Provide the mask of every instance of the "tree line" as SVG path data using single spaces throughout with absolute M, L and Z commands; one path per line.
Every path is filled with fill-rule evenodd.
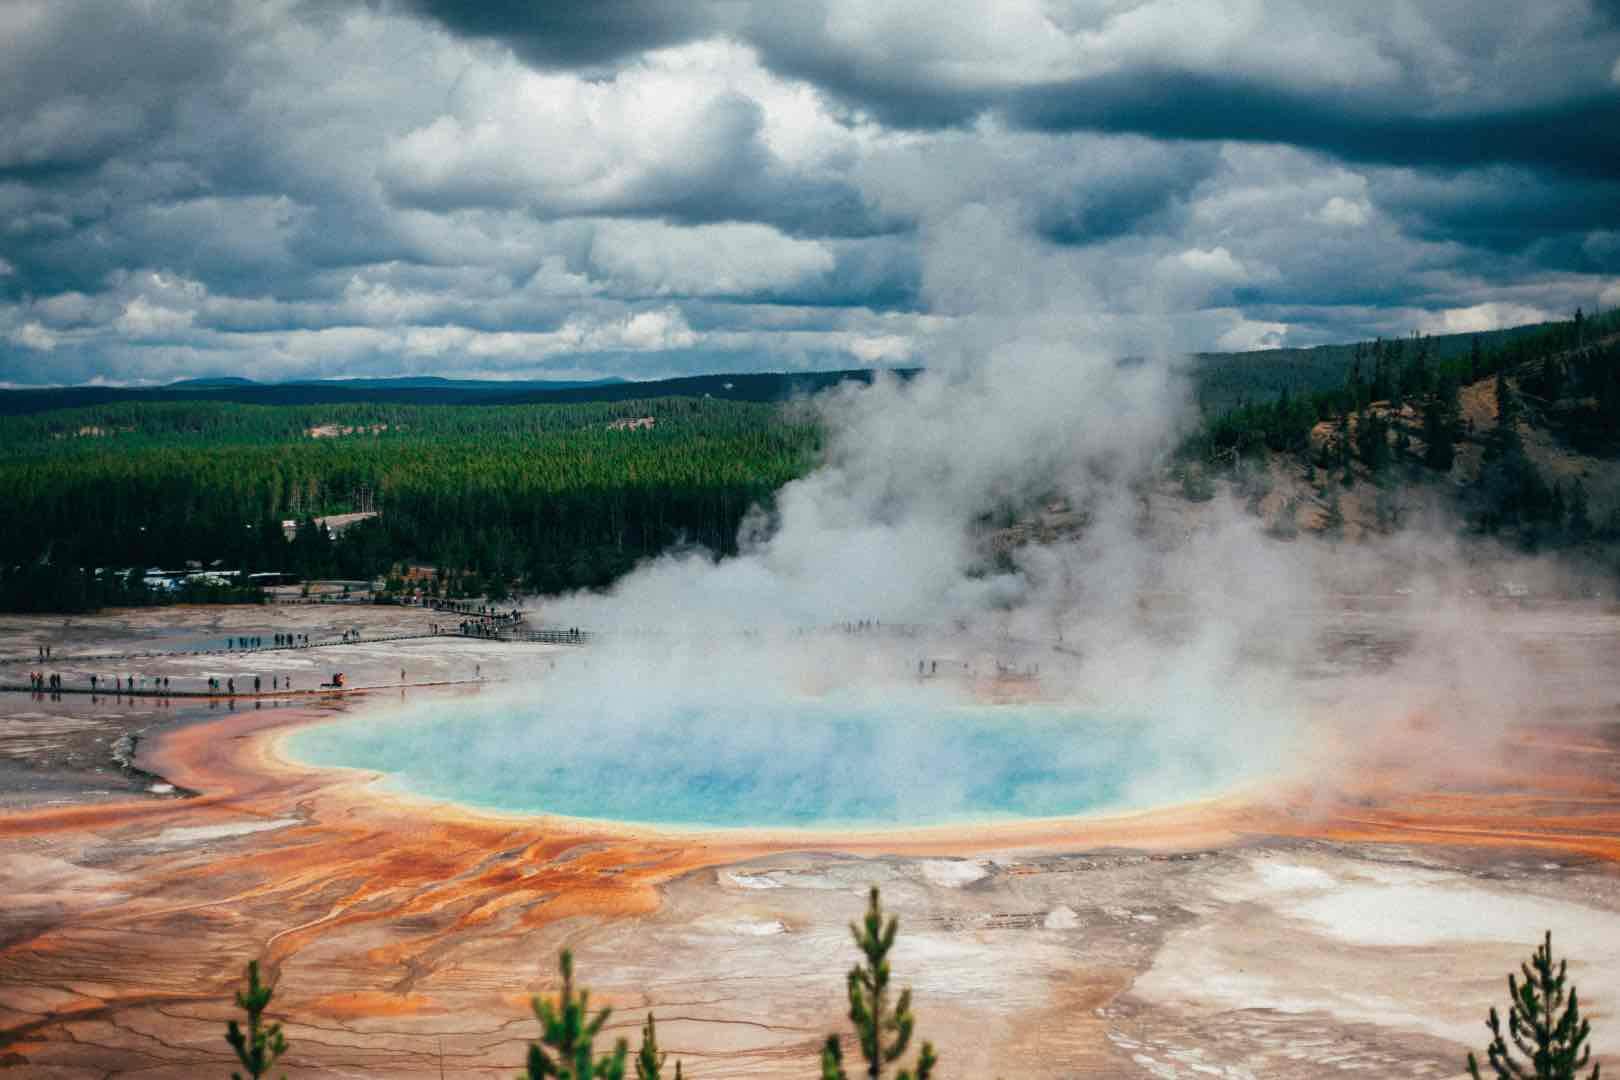
M 769 508 L 774 491 L 809 469 L 821 450 L 815 417 L 795 407 L 704 399 L 664 399 L 579 405 L 262 407 L 220 403 L 126 403 L 4 421 L 0 475 L 12 512 L 0 520 L 0 607 L 56 611 L 154 599 L 124 571 L 155 566 L 180 569 L 187 561 L 237 570 L 287 572 L 309 577 L 382 578 L 404 560 L 444 567 L 449 587 L 468 595 L 503 595 L 513 586 L 542 592 L 605 585 L 639 560 L 684 542 L 731 553 L 742 518 L 754 505 Z M 313 518 L 362 509 L 380 512 L 329 540 Z M 628 429 L 614 422 L 651 416 L 652 426 Z M 282 524 L 297 522 L 289 540 Z

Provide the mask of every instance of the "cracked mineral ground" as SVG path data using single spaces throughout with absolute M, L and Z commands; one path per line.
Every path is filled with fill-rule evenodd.
M 364 641 L 411 632 L 427 614 L 386 608 L 343 611 L 341 627 L 318 607 L 253 614 L 272 631 L 362 631 L 360 644 L 239 656 L 201 649 L 247 615 L 223 609 L 174 609 L 59 621 L 8 616 L 0 626 L 4 683 L 17 682 L 47 641 L 69 689 L 118 667 L 140 678 L 291 677 L 293 696 L 214 700 L 78 693 L 0 696 L 0 1068 L 35 1077 L 188 1077 L 229 1073 L 224 1027 L 245 962 L 258 958 L 278 986 L 272 1011 L 289 1036 L 288 1076 L 512 1076 L 536 1030 L 526 999 L 554 988 L 557 950 L 571 947 L 583 982 L 616 1010 L 610 1033 L 632 1038 L 648 1010 L 658 1016 L 660 1041 L 693 1077 L 811 1076 L 824 1035 L 845 1029 L 844 972 L 856 958 L 846 930 L 874 883 L 902 923 L 895 980 L 914 989 L 919 1033 L 938 1045 L 945 1075 L 1233 1078 L 1461 1075 L 1464 1054 L 1485 1044 L 1484 1016 L 1545 929 L 1567 953 L 1605 1065 L 1620 1049 L 1620 614 L 1597 606 L 1494 606 L 1480 611 L 1544 682 L 1536 701 L 1476 744 L 1461 743 L 1441 704 L 1403 718 L 1407 738 L 1361 745 L 1326 723 L 1309 770 L 1153 812 L 969 828 L 860 833 L 678 832 L 468 810 L 380 790 L 364 772 L 307 768 L 280 752 L 287 731 L 364 711 L 382 721 L 401 703 L 453 702 L 533 684 L 578 656 L 564 647 L 438 638 Z M 1318 715 L 1350 711 L 1397 666 L 1411 636 L 1403 601 L 1311 613 L 1326 644 L 1309 662 Z M 310 694 L 335 669 L 357 693 Z M 987 698 L 1030 690 L 991 685 Z

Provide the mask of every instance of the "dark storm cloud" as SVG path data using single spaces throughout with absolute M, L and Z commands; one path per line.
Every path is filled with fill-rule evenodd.
M 1175 55 L 1189 51 L 1178 24 L 1197 24 L 1192 10 L 1144 3 L 1084 15 L 1053 4 L 1046 24 L 1078 39 L 1111 31 L 1122 18 L 1166 7 L 1166 16 L 1120 48 L 1099 73 L 1053 79 L 1037 66 L 1021 72 L 1016 51 L 1009 52 L 1005 70 L 958 74 L 960 68 L 989 68 L 996 59 L 977 37 L 956 41 L 938 28 L 954 21 L 952 4 L 912 22 L 886 19 L 828 0 L 782 5 L 531 4 L 517 1 L 476 6 L 423 0 L 418 6 L 458 32 L 504 41 L 535 64 L 582 67 L 623 59 L 642 49 L 730 32 L 758 48 L 765 64 L 784 76 L 805 80 L 891 126 L 924 130 L 962 126 L 991 111 L 1034 130 L 1132 132 L 1159 138 L 1264 141 L 1315 148 L 1353 161 L 1458 167 L 1488 161 L 1521 162 L 1597 175 L 1620 172 L 1611 147 L 1620 136 L 1620 96 L 1607 70 L 1620 54 L 1620 1 L 1603 0 L 1585 13 L 1570 5 L 1532 21 L 1516 8 L 1488 12 L 1473 5 L 1422 8 L 1417 25 L 1400 32 L 1396 13 L 1375 5 L 1360 14 L 1297 11 L 1294 3 L 1263 4 L 1248 34 L 1254 38 L 1308 31 L 1314 35 L 1293 71 L 1272 52 L 1227 44 L 1228 60 L 1212 71 Z M 1308 69 L 1314 51 L 1330 71 L 1314 79 Z M 1548 23 L 1564 40 L 1536 41 Z M 1460 96 L 1451 83 L 1468 79 L 1475 90 Z M 1452 69 L 1446 80 L 1433 78 L 1437 65 Z
M 1107 241 L 1135 231 L 1162 232 L 1169 222 L 1153 220 L 1167 218 L 1195 187 L 1215 173 L 1219 159 L 1211 153 L 1181 152 L 1159 161 L 1132 161 L 1129 167 L 1107 173 L 1078 177 L 1068 186 L 1044 193 L 1034 209 L 1035 230 L 1053 244 L 1084 245 Z
M 672 2 L 665 0 L 419 0 L 406 0 L 402 7 L 437 21 L 452 31 L 468 37 L 500 41 L 535 66 L 568 69 L 591 68 L 610 64 L 647 50 L 681 44 L 711 34 L 724 25 L 723 11 L 710 2 Z
M 1493 161 L 1521 163 L 1599 177 L 1620 177 L 1620 160 L 1613 150 L 1620 137 L 1620 96 L 1612 91 L 1559 102 L 1452 116 L 1417 115 L 1388 102 L 1366 103 L 1307 95 L 1230 78 L 1173 71 L 1131 71 L 1054 87 L 1032 88 L 1008 96 L 1003 107 L 1016 122 L 1042 131 L 1090 130 L 1140 133 L 1162 138 L 1272 142 L 1318 149 L 1351 161 L 1458 167 Z
M 1518 252 L 1561 240 L 1572 240 L 1575 249 L 1587 233 L 1620 226 L 1620 177 L 1599 179 L 1542 172 L 1523 166 L 1500 166 L 1462 170 L 1387 170 L 1372 174 L 1372 193 L 1381 206 L 1397 217 L 1411 234 L 1434 240 L 1451 239 L 1494 252 Z M 1613 265 L 1594 269 L 1620 270 Z
M 131 149 L 174 124 L 187 87 L 219 86 L 226 61 L 218 39 L 224 19 L 215 4 L 181 3 L 170 5 L 99 5 L 92 9 L 75 3 L 41 3 L 36 0 L 15 0 L 0 23 L 0 176 L 46 182 L 96 165 L 116 152 Z

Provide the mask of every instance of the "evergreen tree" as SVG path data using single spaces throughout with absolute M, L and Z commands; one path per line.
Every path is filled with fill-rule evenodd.
M 641 1046 L 635 1062 L 636 1076 L 637 1080 L 660 1080 L 662 1067 L 668 1055 L 660 1051 L 657 1042 L 655 1022 L 654 1017 L 649 1013 L 643 1028 Z M 681 1061 L 677 1061 L 675 1069 L 675 1080 L 683 1080 Z
M 248 987 L 236 993 L 236 1005 L 247 1013 L 248 1028 L 245 1032 L 234 1018 L 229 1022 L 226 1038 L 250 1077 L 257 1079 L 268 1074 L 278 1058 L 286 1052 L 287 1046 L 279 1023 L 264 1025 L 262 1017 L 273 996 L 273 987 L 260 984 L 257 960 L 248 962 L 247 971 Z M 233 1080 L 242 1080 L 242 1074 L 232 1071 Z
M 1363 345 L 1358 343 L 1353 350 L 1351 367 L 1346 384 L 1346 394 L 1348 401 L 1344 411 L 1348 412 L 1363 408 L 1371 398 L 1370 392 L 1363 375 Z
M 1453 424 L 1448 422 L 1441 397 L 1437 395 L 1426 403 L 1423 416 L 1423 436 L 1425 444 L 1424 462 L 1428 467 L 1440 472 L 1449 472 L 1455 461 L 1456 433 Z
M 1401 395 L 1406 398 L 1419 399 L 1426 397 L 1434 390 L 1434 374 L 1430 364 L 1430 343 L 1428 338 L 1414 336 L 1412 360 L 1402 368 L 1400 375 Z
M 598 1060 L 594 1051 L 594 1041 L 611 1014 L 611 1009 L 605 1007 L 593 1017 L 589 1014 L 589 991 L 574 992 L 572 953 L 566 949 L 561 952 L 560 963 L 563 983 L 556 1006 L 538 994 L 531 999 L 531 1007 L 542 1028 L 540 1040 L 529 1045 L 524 1080 L 543 1080 L 549 1076 L 561 1080 L 624 1080 L 629 1049 L 625 1040 L 618 1040 L 612 1053 Z
M 1590 1048 L 1584 1045 L 1590 1033 L 1590 1022 L 1581 1018 L 1576 989 L 1569 985 L 1566 1005 L 1567 961 L 1560 960 L 1554 970 L 1549 931 L 1529 963 L 1521 964 L 1522 985 L 1512 973 L 1508 977 L 1511 1003 L 1506 1034 L 1496 1008 L 1491 1007 L 1487 1025 L 1493 1037 L 1487 1049 L 1487 1062 L 1497 1080 L 1577 1080 L 1577 1073 L 1590 1062 Z M 1470 1077 L 1480 1080 L 1481 1072 L 1476 1056 L 1470 1052 L 1467 1063 Z M 1599 1080 L 1601 1066 L 1593 1066 L 1588 1080 Z
M 865 966 L 858 964 L 848 974 L 849 1017 L 853 1023 L 870 1080 L 876 1080 L 905 1053 L 914 1031 L 910 988 L 903 990 L 891 1012 L 887 1000 L 890 971 L 887 956 L 893 946 L 898 930 L 898 919 L 891 916 L 885 924 L 877 886 L 870 890 L 869 904 L 863 924 L 850 927 L 856 943 L 866 960 Z M 822 1080 L 847 1080 L 838 1035 L 829 1035 L 822 1056 Z M 896 1080 L 928 1080 L 937 1061 L 931 1042 L 923 1042 L 914 1073 L 902 1068 Z
M 1355 433 L 1356 451 L 1363 463 L 1375 473 L 1389 463 L 1390 449 L 1388 437 L 1389 423 L 1387 419 L 1369 410 L 1363 410 L 1357 417 Z

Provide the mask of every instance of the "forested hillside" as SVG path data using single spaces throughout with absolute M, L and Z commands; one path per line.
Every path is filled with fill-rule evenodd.
M 1498 536 L 1531 550 L 1552 546 L 1581 547 L 1613 569 L 1613 550 L 1593 547 L 1620 540 L 1620 312 L 1589 319 L 1577 317 L 1510 336 L 1490 349 L 1479 343 L 1449 357 L 1437 354 L 1427 339 L 1383 341 L 1352 348 L 1349 368 L 1338 385 L 1306 394 L 1285 386 L 1275 397 L 1213 415 L 1181 451 L 1184 490 L 1195 499 L 1211 495 L 1210 477 L 1229 476 L 1258 509 L 1281 474 L 1300 481 L 1266 512 L 1285 532 L 1306 521 L 1332 535 L 1344 533 L 1352 502 L 1371 504 L 1372 512 L 1359 514 L 1361 530 L 1392 531 L 1400 526 L 1404 510 L 1423 492 L 1459 513 L 1468 530 Z
M 766 372 L 688 376 L 646 381 L 613 380 L 585 383 L 558 381 L 505 381 L 419 378 L 345 379 L 260 383 L 245 379 L 188 380 L 158 387 L 94 386 L 0 389 L 0 416 L 20 416 L 123 402 L 156 403 L 168 402 L 193 403 L 212 401 L 269 406 L 375 403 L 429 405 L 568 404 L 629 401 L 671 397 L 703 397 L 746 402 L 780 402 L 810 395 L 845 381 L 869 382 L 875 374 L 869 369 L 809 372 Z M 905 379 L 917 369 L 891 369 L 890 374 Z
M 8 420 L 0 429 L 0 476 L 11 511 L 0 520 L 0 564 L 6 568 L 1 598 L 11 609 L 74 608 L 139 596 L 85 570 L 182 566 L 188 559 L 238 570 L 288 571 L 303 576 L 374 577 L 407 559 L 446 568 L 448 590 L 501 595 L 512 585 L 543 591 L 605 584 L 642 557 L 686 541 L 730 552 L 743 514 L 809 467 L 820 449 L 812 418 L 786 406 L 687 398 L 575 405 L 468 407 L 373 404 L 276 408 L 219 403 L 120 403 Z M 360 509 L 362 504 L 382 512 L 328 543 L 309 520 L 316 516 Z M 283 539 L 283 520 L 303 523 L 292 543 Z
M 1492 352 L 1511 346 L 1520 339 L 1537 337 L 1556 324 L 1537 324 L 1479 333 L 1424 336 L 1410 341 L 1364 342 L 1231 353 L 1202 353 L 1189 358 L 1186 369 L 1194 381 L 1199 404 L 1204 414 L 1219 415 L 1245 404 L 1271 401 L 1285 390 L 1295 397 L 1342 389 L 1355 363 L 1371 365 L 1374 352 L 1411 349 L 1413 356 L 1421 348 L 1428 364 L 1440 365 L 1479 353 Z
M 378 399 L 250 404 L 182 393 L 174 401 L 149 395 L 0 418 L 0 473 L 9 511 L 0 518 L 0 607 L 16 610 L 69 610 L 158 599 L 131 570 L 201 566 L 317 577 L 385 578 L 406 562 L 438 568 L 431 586 L 451 595 L 505 595 L 511 588 L 543 592 L 606 585 L 641 559 L 685 542 L 731 553 L 743 515 L 814 465 L 821 447 L 813 412 L 792 404 L 703 395 L 624 398 L 633 383 L 543 392 L 603 398 L 489 405 L 452 395 L 460 404 L 413 404 L 398 396 L 443 388 L 342 386 L 342 393 Z M 1211 411 L 1175 458 L 1188 498 L 1208 498 L 1213 477 L 1230 476 L 1257 506 L 1268 497 L 1255 478 L 1282 460 L 1294 462 L 1300 489 L 1269 498 L 1277 525 L 1342 533 L 1366 487 L 1375 529 L 1396 527 L 1404 491 L 1426 485 L 1444 490 L 1473 530 L 1506 533 L 1526 546 L 1620 538 L 1620 463 L 1609 478 L 1602 465 L 1620 455 L 1620 314 L 1474 337 L 1396 339 L 1323 349 L 1201 356 L 1189 361 L 1205 400 L 1242 403 Z M 838 382 L 833 375 L 801 384 L 786 376 L 716 377 L 686 381 L 745 398 L 780 396 Z M 329 541 L 312 519 L 363 510 L 379 512 Z M 304 391 L 297 387 L 248 387 L 253 391 Z

